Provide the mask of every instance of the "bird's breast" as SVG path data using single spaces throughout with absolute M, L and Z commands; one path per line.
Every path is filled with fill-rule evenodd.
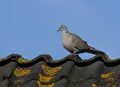
M 64 36 L 66 37 L 62 38 L 62 41 L 64 48 L 70 52 L 74 51 L 73 50 L 72 46 L 73 44 L 71 43 L 73 43 L 71 38 L 68 36 Z

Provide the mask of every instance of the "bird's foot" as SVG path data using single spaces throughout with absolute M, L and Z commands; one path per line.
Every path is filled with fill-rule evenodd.
M 77 57 L 81 59 L 78 54 L 74 53 L 69 54 Z

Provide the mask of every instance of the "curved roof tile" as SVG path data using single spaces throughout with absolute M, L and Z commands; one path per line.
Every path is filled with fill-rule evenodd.
M 119 87 L 120 83 L 119 81 L 120 71 L 120 59 L 110 60 L 104 55 L 98 55 L 86 60 L 82 60 L 79 56 L 75 55 L 69 55 L 62 59 L 58 60 L 53 60 L 51 56 L 46 54 L 37 56 L 38 57 L 34 58 L 31 60 L 24 59 L 21 55 L 17 54 L 12 54 L 8 56 L 0 59 L 0 87 L 43 87 L 66 87 L 64 86 L 71 87 Z

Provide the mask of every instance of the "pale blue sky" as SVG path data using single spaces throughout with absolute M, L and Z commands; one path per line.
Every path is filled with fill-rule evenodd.
M 120 56 L 120 39 L 119 41 L 120 35 L 120 1 L 118 0 L 0 0 L 0 43 L 1 41 L 0 48 L 0 58 L 6 57 L 7 55 L 12 54 L 21 54 L 24 58 L 28 59 L 32 59 L 39 55 L 43 54 L 47 54 L 51 55 L 54 59 L 59 59 L 63 58 L 67 55 L 70 54 L 62 47 L 61 40 L 61 33 L 56 32 L 60 24 L 64 24 L 68 26 L 69 31 L 70 31 L 78 35 L 83 39 L 88 42 L 88 44 L 94 47 L 107 53 L 112 59 L 115 58 L 119 58 Z M 91 57 L 91 55 L 85 54 L 84 55 L 80 55 L 83 59 L 87 59 L 87 58 Z

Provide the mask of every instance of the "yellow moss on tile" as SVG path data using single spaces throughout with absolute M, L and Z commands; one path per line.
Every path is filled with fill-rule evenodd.
M 115 82 L 116 80 L 116 78 L 108 78 L 108 81 L 111 82 Z
M 114 85 L 114 86 L 111 87 L 118 87 Z
M 106 79 L 111 77 L 115 72 L 110 72 L 102 74 L 101 73 L 101 78 Z
M 62 67 L 61 66 L 55 67 L 49 67 L 45 65 L 42 65 L 42 70 L 43 68 L 44 73 L 49 74 L 47 75 L 51 76 L 55 75 L 58 71 L 62 69 Z
M 16 87 L 21 87 L 21 85 L 22 85 L 26 82 L 23 80 L 15 80 L 15 83 Z
M 17 87 L 22 87 L 18 85 Z
M 95 84 L 92 84 L 92 87 L 99 87 Z
M 108 62 L 111 61 L 111 60 L 108 55 L 105 55 L 106 62 L 107 60 Z
M 29 69 L 23 69 L 15 68 L 14 73 L 14 75 L 18 77 L 21 76 L 27 75 L 30 74 L 31 70 Z
M 39 81 L 37 81 L 38 87 L 55 87 L 55 84 L 53 83 L 46 85 L 47 84 L 43 84 Z
M 19 59 L 18 57 L 18 62 L 21 63 L 28 63 L 30 61 L 28 60 L 27 60 L 22 57 L 20 57 Z
M 44 76 L 41 74 L 39 74 L 39 81 L 42 83 L 46 83 L 50 81 L 51 79 L 55 77 L 56 76 Z
M 114 73 L 115 75 L 115 72 L 110 72 L 102 74 L 101 73 L 101 78 L 104 79 L 106 79 L 106 85 L 108 86 L 115 87 L 117 86 L 112 86 L 112 85 L 117 79 L 118 78 L 114 78 L 113 75 Z

